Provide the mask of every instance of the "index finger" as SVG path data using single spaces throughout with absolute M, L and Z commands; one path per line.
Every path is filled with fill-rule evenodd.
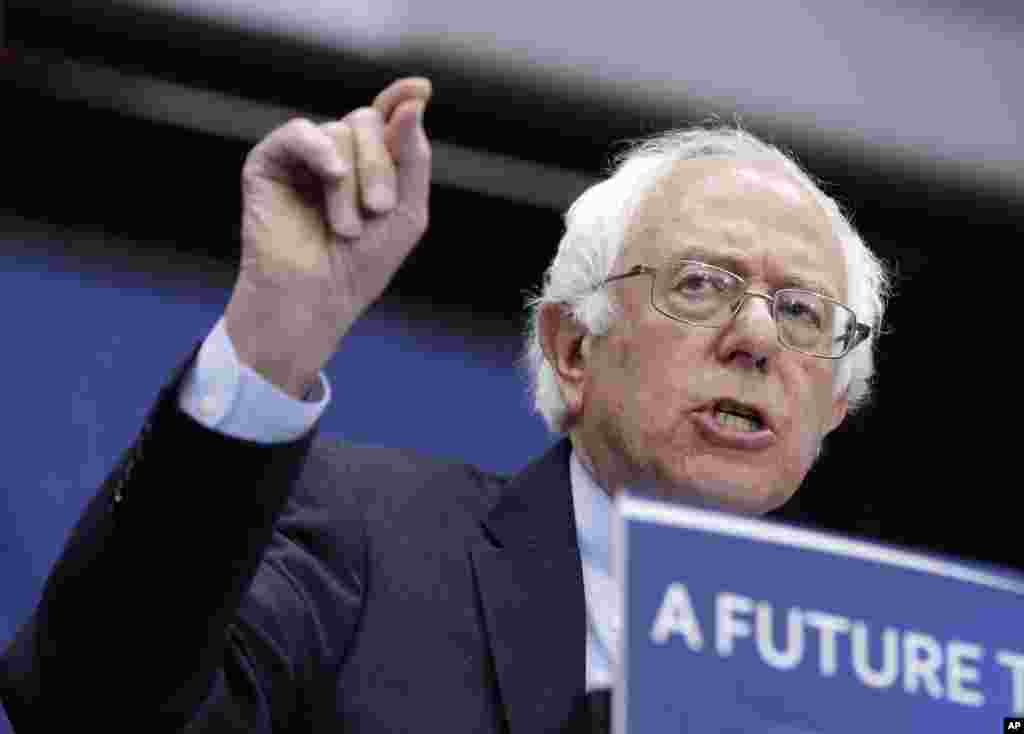
M 379 93 L 374 100 L 372 105 L 380 114 L 385 123 L 389 121 L 394 110 L 405 100 L 418 98 L 427 101 L 432 95 L 432 86 L 430 80 L 423 77 L 406 77 L 395 81 Z

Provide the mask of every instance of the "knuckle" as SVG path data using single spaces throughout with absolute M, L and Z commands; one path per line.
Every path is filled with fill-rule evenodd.
M 361 126 L 367 126 L 375 124 L 382 121 L 380 114 L 377 110 L 372 107 L 361 107 L 352 111 L 348 117 L 355 124 Z
M 330 147 L 330 139 L 325 135 L 320 126 L 309 120 L 304 118 L 300 118 L 296 126 L 296 139 L 300 148 L 306 151 L 317 155 L 321 154 Z
M 334 138 L 351 136 L 352 132 L 351 126 L 343 120 L 336 120 L 322 125 L 321 128 L 324 132 Z
M 314 133 L 316 127 L 308 118 L 293 118 L 272 133 L 270 137 L 277 143 L 285 145 L 291 142 L 307 139 Z
M 294 118 L 275 129 L 255 146 L 250 153 L 250 158 L 256 159 L 266 157 L 274 157 L 282 155 L 287 155 L 297 149 L 297 145 L 308 138 L 310 121 L 303 118 Z
M 327 124 L 320 129 L 329 137 L 336 147 L 340 149 L 345 155 L 350 155 L 353 144 L 353 132 L 351 126 L 344 122 L 339 121 Z
M 313 131 L 316 127 L 312 121 L 304 117 L 297 117 L 288 121 L 284 127 L 291 132 L 298 134 L 307 134 Z

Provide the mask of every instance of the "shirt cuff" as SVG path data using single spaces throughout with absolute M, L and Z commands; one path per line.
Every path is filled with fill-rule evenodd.
M 183 385 L 179 400 L 181 410 L 209 429 L 237 438 L 263 443 L 289 442 L 295 440 L 312 428 L 331 400 L 330 384 L 323 372 L 319 373 L 319 388 L 312 391 L 319 399 L 297 401 L 239 360 L 226 329 L 223 316 L 216 324 L 200 348 L 196 361 Z

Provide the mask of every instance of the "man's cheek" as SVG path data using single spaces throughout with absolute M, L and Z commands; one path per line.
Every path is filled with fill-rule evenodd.
M 809 426 L 814 424 L 803 424 L 802 429 L 794 433 L 794 440 L 787 454 L 787 463 L 791 468 L 791 473 L 799 472 L 802 474 L 806 473 L 817 458 L 820 441 L 820 434 Z

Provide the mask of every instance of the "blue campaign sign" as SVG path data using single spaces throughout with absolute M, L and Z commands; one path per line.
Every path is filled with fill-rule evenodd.
M 614 543 L 618 577 L 623 580 L 623 626 L 613 712 L 615 734 L 662 732 L 789 734 L 861 734 L 865 732 L 1001 732 L 1004 717 L 1024 716 L 1024 577 L 1005 571 L 995 572 L 870 543 L 728 514 L 665 504 L 627 496 L 619 499 Z

